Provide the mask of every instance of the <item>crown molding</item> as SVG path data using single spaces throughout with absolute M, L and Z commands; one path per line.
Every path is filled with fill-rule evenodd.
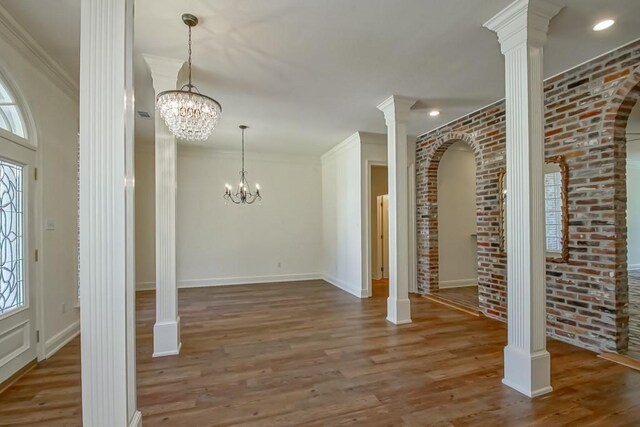
M 373 145 L 387 145 L 387 134 L 367 132 L 360 132 L 360 138 L 362 144 Z
M 356 132 L 336 145 L 328 151 L 321 156 L 321 161 L 324 162 L 335 157 L 339 153 L 353 145 L 355 143 L 359 143 L 361 139 L 361 132 Z
M 11 15 L 7 10 L 0 6 L 0 33 L 10 45 L 12 45 L 19 51 L 27 53 L 26 57 L 43 72 L 51 77 L 52 81 L 70 97 L 76 101 L 79 96 L 79 89 L 78 85 L 62 68 L 30 35 Z

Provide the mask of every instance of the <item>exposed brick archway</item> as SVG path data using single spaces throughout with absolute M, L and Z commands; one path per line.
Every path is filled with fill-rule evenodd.
M 421 258 L 426 264 L 423 269 L 424 275 L 419 274 L 418 285 L 419 291 L 429 293 L 439 290 L 438 209 L 438 173 L 440 162 L 444 154 L 454 143 L 462 141 L 472 148 L 476 162 L 476 170 L 478 170 L 480 153 L 474 140 L 470 135 L 463 133 L 450 132 L 436 137 L 431 145 L 432 151 L 425 157 L 427 178 L 426 183 L 426 197 L 423 201 L 426 205 L 423 213 L 426 217 L 426 227 L 422 230 L 424 234 L 419 251 L 427 254 L 426 258 Z
M 504 150 L 499 150 L 498 142 L 504 137 L 504 112 L 499 107 L 494 107 L 477 119 L 477 123 L 483 129 L 475 129 L 471 125 L 468 132 L 446 132 L 436 133 L 429 139 L 424 139 L 419 142 L 417 162 L 417 180 L 418 264 L 418 288 L 420 293 L 430 293 L 439 290 L 438 209 L 438 169 L 443 155 L 455 142 L 463 141 L 472 148 L 476 163 L 476 211 L 478 284 L 479 308 L 485 314 L 492 317 L 506 316 L 501 311 L 506 309 L 506 284 L 504 275 L 496 274 L 490 266 L 498 256 L 504 264 L 504 257 L 500 255 L 497 228 L 499 212 L 495 204 L 498 192 L 498 169 L 504 162 Z M 497 148 L 497 151 L 487 151 L 487 146 Z M 483 121 L 490 117 L 489 126 Z
M 630 296 L 629 291 L 627 249 L 628 244 L 627 225 L 627 146 L 626 135 L 628 119 L 634 107 L 640 98 L 640 66 L 632 70 L 622 70 L 628 73 L 628 77 L 618 87 L 607 108 L 607 115 L 603 123 L 603 134 L 611 135 L 613 140 L 614 158 L 614 175 L 615 233 L 616 237 L 615 252 L 615 302 L 617 314 L 616 321 L 616 342 L 618 351 L 627 351 L 629 344 L 629 310 Z

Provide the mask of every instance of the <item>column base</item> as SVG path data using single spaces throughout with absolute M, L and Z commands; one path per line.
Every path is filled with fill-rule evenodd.
M 550 354 L 545 350 L 533 353 L 508 345 L 504 350 L 504 377 L 502 383 L 531 398 L 539 396 L 550 392 L 553 390 L 550 384 Z
M 174 321 L 156 322 L 154 326 L 154 350 L 153 357 L 161 357 L 174 355 L 178 355 L 181 347 L 180 332 L 180 316 Z
M 142 416 L 140 411 L 136 411 L 132 417 L 129 423 L 129 427 L 142 427 Z
M 392 323 L 398 325 L 411 323 L 411 307 L 409 299 L 396 299 L 390 296 L 387 300 L 387 320 Z

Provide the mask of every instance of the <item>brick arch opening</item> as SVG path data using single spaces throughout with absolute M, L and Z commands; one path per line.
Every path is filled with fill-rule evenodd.
M 637 331 L 640 327 L 640 319 L 636 318 L 630 319 L 630 302 L 635 308 L 640 309 L 640 296 L 630 293 L 627 252 L 628 247 L 627 204 L 627 130 L 629 116 L 640 99 L 640 65 L 630 72 L 624 83 L 620 84 L 608 107 L 607 111 L 612 114 L 608 115 L 603 126 L 603 131 L 613 136 L 614 156 L 614 220 L 616 237 L 615 252 L 615 299 L 617 312 L 616 321 L 616 347 L 619 352 L 625 352 L 629 349 L 630 327 Z
M 418 208 L 418 215 L 422 224 L 419 231 L 418 248 L 419 255 L 418 270 L 418 289 L 420 293 L 431 293 L 439 291 L 439 247 L 438 224 L 438 172 L 441 160 L 445 152 L 454 144 L 461 141 L 466 143 L 471 149 L 474 155 L 476 166 L 476 217 L 478 254 L 477 258 L 478 266 L 478 279 L 479 307 L 484 313 L 483 296 L 488 291 L 483 285 L 490 281 L 481 267 L 484 251 L 496 245 L 491 243 L 492 233 L 483 232 L 483 226 L 482 219 L 486 213 L 480 207 L 479 198 L 484 198 L 490 190 L 491 185 L 488 181 L 492 180 L 493 175 L 488 175 L 482 166 L 482 152 L 476 139 L 468 133 L 459 133 L 453 132 L 439 135 L 430 140 L 425 140 L 420 143 L 424 147 L 428 147 L 429 153 L 421 160 L 420 175 L 418 181 L 423 187 L 418 189 L 421 195 Z M 494 189 L 497 195 L 498 187 L 496 174 Z

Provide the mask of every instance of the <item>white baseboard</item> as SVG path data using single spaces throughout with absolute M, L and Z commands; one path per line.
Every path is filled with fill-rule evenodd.
M 450 288 L 465 287 L 476 285 L 477 287 L 477 278 L 473 278 L 469 279 L 464 279 L 445 281 L 439 281 L 439 288 L 442 289 Z
M 137 282 L 136 285 L 136 291 L 151 290 L 155 290 L 155 282 Z
M 55 335 L 49 339 L 45 343 L 45 358 L 47 359 L 54 355 L 58 351 L 74 338 L 79 335 L 80 331 L 80 322 L 81 321 L 77 320 L 66 328 Z
M 323 280 L 340 289 L 346 292 L 359 298 L 367 298 L 367 290 L 363 290 L 350 286 L 346 283 L 334 277 L 327 275 L 323 275 L 322 278 Z
M 227 278 L 216 278 L 198 279 L 178 280 L 178 288 L 193 288 L 208 287 L 229 286 L 255 284 L 265 284 L 283 282 L 291 282 L 311 280 L 319 280 L 323 277 L 318 273 L 307 273 L 303 274 L 272 275 L 264 276 L 233 277 Z M 138 282 L 136 285 L 136 291 L 151 290 L 155 290 L 155 282 Z
M 238 285 L 275 283 L 280 282 L 290 282 L 310 280 L 317 280 L 321 279 L 321 275 L 317 273 L 309 273 L 305 274 L 295 274 L 279 275 L 259 276 L 239 277 L 183 280 L 178 280 L 178 288 L 189 288 Z
M 142 427 L 142 416 L 140 411 L 136 410 L 131 419 L 129 423 L 129 427 Z

